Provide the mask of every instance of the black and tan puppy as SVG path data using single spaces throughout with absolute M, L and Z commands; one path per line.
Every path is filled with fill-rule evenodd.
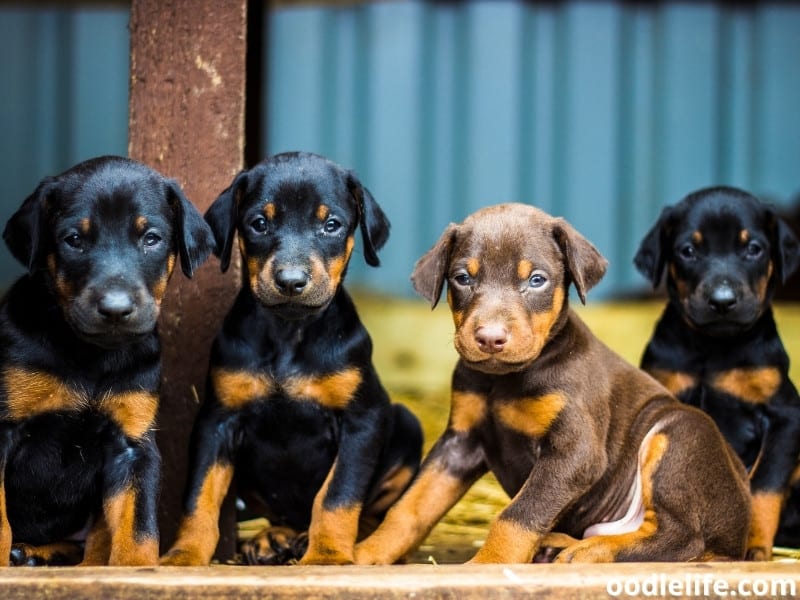
M 143 165 L 121 157 L 100 157 L 80 164 L 58 176 L 45 178 L 8 222 L 3 236 L 12 253 L 30 271 L 13 285 L 0 307 L 0 564 L 29 564 L 57 564 L 72 563 L 126 565 L 158 563 L 158 535 L 156 517 L 160 476 L 160 458 L 154 438 L 160 375 L 160 347 L 155 325 L 169 278 L 178 257 L 187 277 L 209 254 L 214 242 L 209 228 L 176 184 Z M 68 539 L 85 538 L 85 553 Z
M 746 555 L 752 559 L 769 559 L 777 531 L 779 544 L 800 545 L 800 490 L 795 481 L 789 507 L 781 524 L 781 508 L 789 495 L 800 452 L 800 398 L 788 375 L 789 360 L 777 331 L 770 304 L 776 286 L 787 279 L 800 264 L 798 240 L 772 209 L 741 189 L 718 187 L 699 190 L 672 207 L 665 208 L 656 224 L 646 235 L 635 258 L 636 267 L 657 287 L 665 273 L 669 301 L 642 358 L 642 367 L 686 403 L 701 408 L 712 417 L 749 470 L 753 502 L 753 518 Z
M 606 260 L 565 221 L 523 204 L 504 204 L 480 210 L 458 225 L 450 225 L 435 246 L 417 262 L 412 278 L 415 288 L 435 306 L 445 283 L 455 325 L 455 345 L 460 357 L 453 376 L 451 413 L 447 427 L 426 458 L 417 477 L 374 534 L 356 546 L 357 563 L 392 563 L 421 542 L 433 526 L 482 474 L 491 470 L 512 500 L 491 525 L 484 545 L 472 560 L 476 562 L 527 563 L 545 546 L 565 546 L 556 561 L 664 561 L 743 556 L 749 518 L 749 494 L 743 467 L 706 414 L 677 402 L 657 381 L 626 362 L 599 341 L 568 306 L 568 288 L 573 283 L 581 300 L 605 273 Z
M 185 500 L 185 516 L 176 541 L 161 563 L 174 565 L 209 564 L 217 544 L 219 507 L 232 481 L 239 496 L 246 499 L 249 510 L 267 516 L 272 526 L 308 532 L 308 546 L 301 563 L 350 563 L 356 538 L 372 529 L 415 474 L 420 460 L 422 437 L 418 421 L 403 407 L 391 404 L 371 363 L 372 343 L 342 282 L 355 242 L 356 231 L 360 231 L 365 259 L 372 266 L 378 265 L 377 253 L 388 237 L 389 223 L 377 203 L 353 173 L 315 154 L 285 153 L 270 158 L 239 174 L 205 215 L 215 234 L 223 271 L 228 267 L 236 232 L 242 257 L 243 286 L 212 348 L 206 399 L 195 426 L 191 451 L 193 459 Z M 248 562 L 264 564 L 292 558 L 291 546 L 303 553 L 302 544 L 286 543 L 276 550 L 270 546 L 287 537 L 283 528 L 277 536 L 268 531 L 242 550 Z

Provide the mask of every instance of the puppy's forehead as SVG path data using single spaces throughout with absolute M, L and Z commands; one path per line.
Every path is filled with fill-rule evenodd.
M 160 178 L 136 172 L 119 174 L 115 177 L 111 177 L 105 172 L 99 172 L 79 182 L 67 181 L 53 198 L 57 214 L 61 219 L 80 218 L 88 218 L 112 221 L 146 218 L 151 219 L 166 219 L 171 211 L 167 199 L 165 184 Z
M 516 270 L 521 261 L 529 261 L 533 268 L 551 268 L 562 259 L 560 250 L 553 236 L 553 224 L 554 218 L 540 210 L 528 205 L 511 203 L 489 207 L 478 211 L 465 220 L 459 229 L 452 256 L 454 260 L 472 258 L 478 258 L 484 266 L 493 268 L 512 267 Z
M 306 207 L 315 213 L 320 205 L 332 206 L 346 203 L 349 199 L 349 193 L 344 174 L 340 168 L 326 160 L 316 157 L 302 159 L 273 161 L 265 164 L 259 172 L 259 177 L 254 178 L 247 194 L 249 201 L 255 204 L 264 204 L 271 203 L 277 207 L 296 209 Z
M 756 199 L 745 196 L 733 196 L 725 194 L 718 194 L 711 197 L 687 203 L 685 207 L 685 216 L 684 225 L 677 234 L 685 236 L 690 235 L 696 238 L 707 241 L 713 238 L 740 239 L 758 235 L 766 230 L 766 210 Z

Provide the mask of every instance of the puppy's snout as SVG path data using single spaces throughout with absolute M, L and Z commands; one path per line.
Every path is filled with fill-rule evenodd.
M 299 268 L 286 268 L 277 271 L 274 278 L 275 284 L 282 295 L 289 296 L 295 296 L 301 294 L 309 282 L 309 276 L 307 272 Z
M 482 352 L 489 353 L 497 353 L 502 352 L 508 340 L 508 332 L 505 327 L 499 324 L 491 324 L 481 326 L 476 329 L 474 334 L 477 345 Z
M 135 309 L 135 304 L 131 295 L 123 290 L 110 290 L 102 295 L 98 300 L 97 305 L 97 310 L 106 320 L 114 322 L 123 322 L 130 318 Z
M 726 284 L 722 284 L 715 287 L 709 296 L 708 303 L 711 309 L 717 313 L 723 315 L 731 311 L 735 306 L 737 302 L 736 293 L 730 285 Z

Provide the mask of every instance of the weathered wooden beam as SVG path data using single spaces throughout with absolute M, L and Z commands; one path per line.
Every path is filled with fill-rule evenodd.
M 800 586 L 800 572 L 796 564 L 766 563 L 704 563 L 676 564 L 641 563 L 637 564 L 571 565 L 446 565 L 414 565 L 382 567 L 246 567 L 176 568 L 0 568 L 0 583 L 5 600 L 27 600 L 32 597 L 45 597 L 51 600 L 75 600 L 105 598 L 124 600 L 197 598 L 202 599 L 295 598 L 304 600 L 343 597 L 351 600 L 381 598 L 450 598 L 469 599 L 538 597 L 542 599 L 660 597 L 732 598 L 737 597 L 793 597 Z
M 247 0 L 132 0 L 130 25 L 131 41 L 129 137 L 129 155 L 178 180 L 187 195 L 203 213 L 243 166 L 244 144 Z M 232 299 L 238 280 L 238 266 L 224 276 L 219 271 L 219 262 L 212 258 L 189 282 L 177 269 L 164 302 L 159 326 L 163 342 L 163 376 L 157 440 L 163 456 L 163 483 L 159 518 L 163 548 L 172 542 L 178 525 L 188 457 L 188 438 L 199 400 L 203 397 L 205 375 L 211 342 Z M 233 552 L 234 516 L 229 502 L 224 514 L 220 557 Z

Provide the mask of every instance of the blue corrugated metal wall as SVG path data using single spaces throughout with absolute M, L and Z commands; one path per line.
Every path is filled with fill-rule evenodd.
M 59 173 L 76 162 L 100 154 L 126 154 L 129 55 L 128 11 L 126 6 L 102 6 L 97 4 L 77 9 L 0 7 L 0 116 L 0 198 L 0 229 L 11 214 L 44 176 Z M 0 243 L 0 289 L 4 288 L 23 270 Z
M 608 256 L 612 264 L 600 294 L 629 291 L 644 284 L 630 264 L 639 239 L 664 205 L 699 187 L 720 182 L 742 186 L 784 203 L 800 188 L 800 6 L 777 4 L 726 7 L 722 4 L 577 2 L 537 3 L 487 1 L 460 3 L 382 3 L 344 8 L 293 8 L 274 12 L 270 25 L 267 139 L 270 152 L 299 148 L 318 151 L 355 168 L 390 215 L 395 226 L 380 271 L 367 275 L 363 266 L 356 272 L 386 290 L 405 292 L 412 262 L 433 243 L 444 226 L 483 205 L 519 199 L 568 218 Z
M 388 292 L 409 293 L 408 276 L 415 259 L 433 243 L 443 227 L 483 205 L 518 199 L 567 217 L 610 258 L 612 266 L 596 297 L 644 286 L 630 265 L 638 240 L 662 207 L 695 188 L 714 183 L 735 183 L 784 204 L 800 189 L 800 5 L 795 4 L 629 3 L 593 2 L 536 3 L 485 1 L 457 3 L 390 2 L 342 7 L 289 6 L 271 12 L 266 27 L 265 153 L 293 149 L 315 150 L 355 169 L 393 220 L 393 232 L 377 271 L 355 261 L 350 279 Z M 59 172 L 76 161 L 101 153 L 125 153 L 127 144 L 128 12 L 124 5 L 88 5 L 70 9 L 0 7 L 0 124 L 0 181 L 4 191 L 0 214 L 3 221 L 44 175 Z M 5 283 L 17 273 L 7 252 L 0 253 L 0 282 Z

